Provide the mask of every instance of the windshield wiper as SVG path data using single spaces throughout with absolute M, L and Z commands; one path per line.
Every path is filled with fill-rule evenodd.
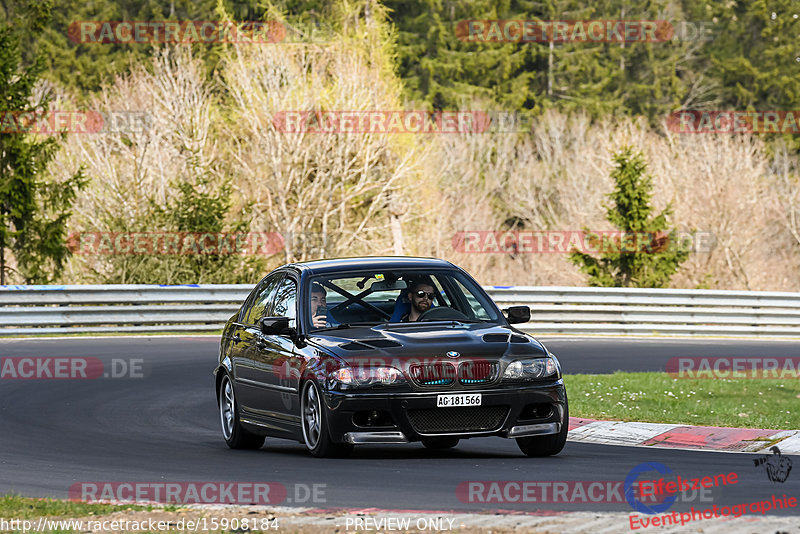
M 360 326 L 373 326 L 384 323 L 370 322 L 353 322 L 349 323 L 342 323 L 334 326 L 321 328 L 312 331 L 315 332 L 331 330 L 346 329 L 353 327 Z
M 380 326 L 388 328 L 410 328 L 427 326 L 448 325 L 462 325 L 479 323 L 494 324 L 498 324 L 497 321 L 470 319 L 436 319 L 438 320 L 424 321 L 398 322 L 384 323 L 379 323 Z
M 414 324 L 437 323 L 456 323 L 460 324 L 485 323 L 495 323 L 496 321 L 485 320 L 477 319 L 472 319 L 467 318 L 463 319 L 444 319 L 426 320 L 414 322 L 410 322 L 409 324 Z

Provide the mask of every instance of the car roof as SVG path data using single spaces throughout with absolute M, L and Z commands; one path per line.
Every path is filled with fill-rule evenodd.
M 359 257 L 328 259 L 294 263 L 285 267 L 291 267 L 314 274 L 322 274 L 341 271 L 354 270 L 412 269 L 418 268 L 439 269 L 453 269 L 458 267 L 447 261 L 434 258 L 409 257 L 401 256 L 386 256 L 384 257 Z

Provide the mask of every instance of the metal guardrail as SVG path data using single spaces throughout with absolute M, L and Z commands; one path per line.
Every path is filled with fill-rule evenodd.
M 196 285 L 75 285 L 53 286 L 0 286 L 0 335 L 120 332 L 206 332 L 219 330 L 245 299 L 254 286 L 248 284 L 232 285 Z
M 521 326 L 522 330 L 532 333 L 675 335 L 726 335 L 768 337 L 800 337 L 800 293 L 665 289 L 487 286 L 486 290 L 501 308 L 519 304 L 531 306 L 532 321 Z M 181 332 L 216 331 L 236 311 L 251 289 L 252 285 L 77 285 L 73 286 L 0 286 L 0 335 L 112 332 Z
M 485 288 L 501 308 L 515 303 L 531 306 L 531 322 L 522 326 L 522 330 L 533 333 L 610 334 L 615 335 L 637 334 L 642 335 L 723 335 L 763 337 L 800 337 L 800 293 L 669 289 L 548 287 L 508 287 L 493 286 Z

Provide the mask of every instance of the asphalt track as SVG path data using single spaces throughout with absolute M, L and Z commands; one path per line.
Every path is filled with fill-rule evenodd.
M 0 380 L 0 494 L 13 491 L 30 496 L 66 497 L 70 486 L 79 482 L 103 481 L 164 482 L 211 481 L 276 482 L 288 487 L 288 500 L 277 504 L 331 508 L 344 507 L 419 510 L 499 510 L 632 511 L 627 502 L 562 502 L 556 503 L 464 502 L 457 493 L 458 486 L 467 481 L 623 481 L 634 466 L 644 462 L 661 462 L 679 476 L 691 478 L 736 472 L 738 483 L 678 501 L 671 510 L 688 510 L 690 506 L 725 506 L 799 493 L 800 472 L 794 471 L 785 483 L 769 482 L 764 469 L 753 466 L 755 455 L 569 443 L 559 456 L 540 459 L 524 458 L 512 440 L 485 438 L 462 441 L 457 448 L 446 452 L 428 451 L 420 445 L 358 447 L 351 458 L 334 460 L 311 458 L 299 443 L 269 439 L 260 451 L 234 451 L 227 448 L 221 438 L 211 372 L 218 351 L 216 339 L 196 337 L 175 338 L 135 337 L 123 338 L 0 340 L 0 357 L 45 356 L 97 357 L 109 365 L 112 358 L 141 359 L 144 369 L 142 378 L 79 380 Z M 548 348 L 559 356 L 566 373 L 663 370 L 666 361 L 673 356 L 797 356 L 800 343 L 732 340 L 614 339 L 545 338 Z M 315 503 L 296 499 L 297 484 L 323 488 L 325 498 Z M 797 507 L 787 513 L 800 515 Z M 798 465 L 800 457 L 790 457 Z

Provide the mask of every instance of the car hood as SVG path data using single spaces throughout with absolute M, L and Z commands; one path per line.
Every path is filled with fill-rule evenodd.
M 437 322 L 433 323 L 401 323 L 383 324 L 372 327 L 354 327 L 338 330 L 328 330 L 314 334 L 307 341 L 347 361 L 373 361 L 377 366 L 382 358 L 388 362 L 393 360 L 467 358 L 495 361 L 507 356 L 511 358 L 526 356 L 539 357 L 547 354 L 545 347 L 532 337 L 508 326 L 486 323 Z

